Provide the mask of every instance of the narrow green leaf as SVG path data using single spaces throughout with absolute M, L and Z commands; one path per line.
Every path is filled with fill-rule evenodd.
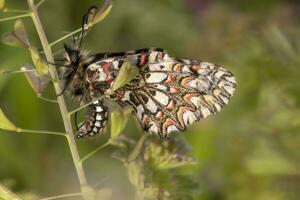
M 0 12 L 6 11 L 5 10 L 5 0 L 0 0 Z
M 104 4 L 103 5 L 99 11 L 95 14 L 92 20 L 91 25 L 93 25 L 103 20 L 109 13 L 113 5 L 113 2 L 110 0 L 105 0 Z
M 129 117 L 132 112 L 132 108 L 130 107 L 126 107 L 126 108 L 120 111 L 116 111 L 111 113 L 111 136 L 110 140 L 113 141 L 121 132 L 125 127 L 128 121 Z
M 21 71 L 27 71 L 29 72 L 24 72 L 24 74 L 26 78 L 30 85 L 39 97 L 41 95 L 48 85 L 50 81 L 44 75 L 40 75 L 35 71 L 37 70 L 32 71 L 30 71 L 34 69 L 33 68 L 31 65 L 27 64 L 26 64 L 21 67 Z
M 6 117 L 1 108 L 0 109 L 0 129 L 2 129 L 10 131 L 14 131 L 18 132 L 18 128 Z
M 125 61 L 121 67 L 120 71 L 119 71 L 115 80 L 112 87 L 112 91 L 114 91 L 122 87 L 128 83 L 132 80 L 138 75 L 139 71 L 137 67 L 136 66 L 132 66 L 129 62 Z

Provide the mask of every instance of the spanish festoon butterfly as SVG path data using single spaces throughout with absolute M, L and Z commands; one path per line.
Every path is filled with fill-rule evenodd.
M 77 133 L 78 138 L 93 136 L 101 132 L 108 122 L 108 109 L 103 100 L 96 100 L 99 97 L 112 87 L 120 69 L 125 60 L 129 60 L 131 65 L 139 69 L 139 75 L 127 84 L 108 96 L 110 100 L 117 102 L 122 108 L 129 105 L 133 107 L 135 115 L 144 130 L 150 133 L 157 134 L 163 137 L 168 137 L 171 132 L 176 131 L 184 131 L 189 125 L 221 110 L 229 101 L 235 90 L 236 85 L 235 78 L 231 72 L 224 68 L 208 62 L 190 59 L 183 59 L 170 56 L 165 50 L 158 48 L 148 48 L 126 52 L 114 53 L 102 53 L 90 55 L 81 50 L 81 44 L 87 30 L 87 23 L 89 14 L 95 8 L 91 8 L 85 16 L 81 36 L 74 40 L 72 47 L 65 44 L 65 64 L 61 71 L 61 75 L 64 85 L 64 90 L 68 90 L 71 95 L 79 100 L 81 104 L 87 103 L 94 100 L 93 104 L 89 107 L 89 115 L 86 120 L 80 127 Z

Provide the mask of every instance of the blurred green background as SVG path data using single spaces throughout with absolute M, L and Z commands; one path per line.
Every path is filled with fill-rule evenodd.
M 192 153 L 199 162 L 195 167 L 182 169 L 194 175 L 200 182 L 199 193 L 193 199 L 215 200 L 220 199 L 270 199 L 274 200 L 299 199 L 300 193 L 300 53 L 300 1 L 274 0 L 251 0 L 245 1 L 227 0 L 115 0 L 112 11 L 105 20 L 95 26 L 89 33 L 84 43 L 84 47 L 92 52 L 122 51 L 150 47 L 163 47 L 173 56 L 197 59 L 216 63 L 225 67 L 234 73 L 237 79 L 237 90 L 231 102 L 221 112 L 190 127 L 184 135 L 192 149 Z M 17 134 L 0 130 L 0 183 L 23 195 L 51 196 L 57 194 L 75 192 L 79 190 L 77 178 L 66 141 L 60 137 L 34 134 Z M 57 105 L 38 100 L 23 75 L 6 75 L 0 77 L 0 106 L 11 120 L 23 128 L 62 131 L 63 127 Z M 90 184 L 100 183 L 99 187 L 111 187 L 115 199 L 132 199 L 134 190 L 129 181 L 125 169 L 122 164 L 111 156 L 115 147 L 107 147 L 86 162 L 85 168 Z M 67 33 L 80 27 L 82 16 L 91 5 L 101 5 L 102 1 L 96 0 L 75 1 L 71 0 L 47 0 L 40 9 L 41 17 L 50 41 L 53 41 Z M 29 53 L 21 49 L 10 47 L 0 43 L 0 69 L 18 69 L 22 63 L 31 63 Z M 100 136 L 93 140 L 78 141 L 79 151 L 84 155 L 103 143 L 108 136 Z M 30 19 L 23 19 L 31 41 L 35 46 L 40 47 L 38 38 Z M 124 133 L 129 137 L 139 138 L 137 124 L 131 122 Z M 6 3 L 9 8 L 27 9 L 26 1 L 13 0 Z M 12 30 L 13 21 L 0 23 L 0 34 Z M 48 87 L 45 96 L 54 98 L 52 87 Z M 61 44 L 56 47 L 57 52 L 62 48 Z M 3 13 L 0 17 L 10 16 Z M 69 105 L 74 108 L 74 104 Z

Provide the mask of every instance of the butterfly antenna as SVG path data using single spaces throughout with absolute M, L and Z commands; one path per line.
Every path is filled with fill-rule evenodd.
M 93 7 L 90 7 L 85 15 L 84 15 L 82 23 L 82 28 L 81 32 L 79 45 L 78 48 L 79 49 L 81 48 L 83 40 L 86 34 L 89 27 L 89 17 L 93 15 L 94 15 L 95 12 L 97 8 L 96 6 L 91 6 Z

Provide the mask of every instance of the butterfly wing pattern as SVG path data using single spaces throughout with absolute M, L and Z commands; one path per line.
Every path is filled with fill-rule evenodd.
M 228 103 L 235 90 L 236 85 L 234 76 L 227 70 L 214 64 L 206 62 L 201 62 L 196 60 L 180 59 L 173 58 L 163 51 L 152 50 L 152 51 L 139 55 L 140 74 L 137 80 L 122 89 L 123 96 L 119 100 L 120 104 L 128 104 L 133 106 L 136 116 L 143 128 L 147 132 L 160 135 L 162 137 L 168 137 L 171 132 L 176 131 L 184 131 L 189 125 L 221 110 L 222 107 Z
M 236 85 L 235 78 L 232 73 L 223 68 L 211 63 L 187 59 L 181 59 L 170 57 L 163 49 L 153 48 L 119 53 L 111 53 L 97 54 L 88 58 L 89 62 L 84 70 L 84 75 L 74 77 L 82 77 L 73 80 L 73 85 L 82 85 L 72 88 L 74 95 L 78 89 L 88 94 L 85 102 L 98 98 L 111 88 L 125 60 L 129 60 L 132 66 L 140 68 L 138 76 L 109 96 L 109 98 L 117 102 L 121 107 L 132 105 L 135 114 L 143 129 L 151 134 L 156 134 L 164 138 L 169 137 L 170 133 L 174 131 L 184 131 L 191 124 L 218 112 L 228 103 L 234 92 Z M 108 110 L 103 101 L 95 101 L 90 108 L 90 115 L 80 128 L 77 134 L 78 138 L 92 136 L 101 132 L 108 120 Z

